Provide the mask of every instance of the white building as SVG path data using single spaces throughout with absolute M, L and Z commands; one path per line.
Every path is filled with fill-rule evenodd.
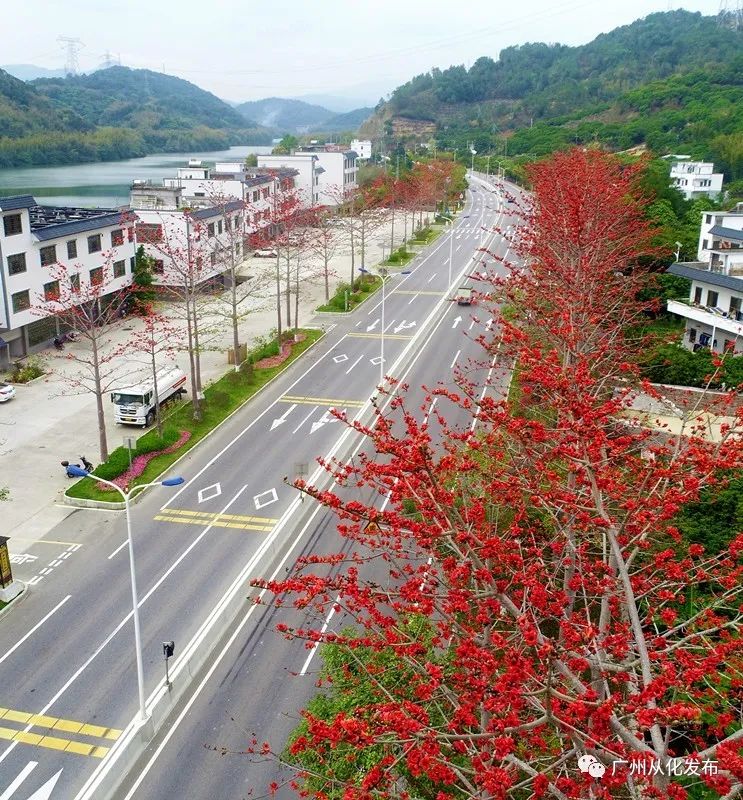
M 714 164 L 707 162 L 699 162 L 687 160 L 678 160 L 671 163 L 670 177 L 671 185 L 678 189 L 684 195 L 687 200 L 705 196 L 710 197 L 716 197 L 722 192 L 723 174 L 714 172 Z
M 357 187 L 357 156 L 356 151 L 345 149 L 328 149 L 315 151 L 319 162 L 324 171 L 320 174 L 318 197 L 318 205 L 331 206 L 338 205 L 343 198 L 353 193 Z
M 367 160 L 371 158 L 372 152 L 372 142 L 369 140 L 361 140 L 355 139 L 351 142 L 350 149 L 356 152 L 358 159 L 363 160 Z
M 743 204 L 739 204 L 734 212 L 705 212 L 703 216 L 698 249 L 698 261 L 673 264 L 667 271 L 691 280 L 691 288 L 688 300 L 668 300 L 668 310 L 686 319 L 684 345 L 691 350 L 707 346 L 717 353 L 729 350 L 743 354 Z
M 60 291 L 52 271 L 61 264 L 69 270 L 71 282 L 105 283 L 106 291 L 100 302 L 130 284 L 135 254 L 133 223 L 126 213 L 112 209 L 91 209 L 39 206 L 31 195 L 0 198 L 0 353 L 0 365 L 49 343 L 59 332 L 57 318 L 41 314 L 44 299 Z
M 289 155 L 257 155 L 258 170 L 250 170 L 254 174 L 273 172 L 280 172 L 288 170 L 296 171 L 294 182 L 294 187 L 297 191 L 301 202 L 304 207 L 313 207 L 317 205 L 318 201 L 320 177 L 324 171 L 316 153 L 303 152 Z
M 250 231 L 247 226 L 245 206 L 242 200 L 226 200 L 219 205 L 193 209 L 181 186 L 172 186 L 167 180 L 161 185 L 139 181 L 132 184 L 130 198 L 131 207 L 137 218 L 136 231 L 136 244 L 144 246 L 145 253 L 153 259 L 155 284 L 163 286 L 178 286 L 189 278 L 200 284 L 210 283 L 225 285 L 225 272 L 241 263 L 250 247 Z

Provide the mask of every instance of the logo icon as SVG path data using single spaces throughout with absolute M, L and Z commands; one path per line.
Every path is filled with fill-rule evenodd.
M 607 768 L 591 754 L 583 754 L 578 760 L 578 765 L 580 772 L 589 774 L 592 778 L 602 778 Z

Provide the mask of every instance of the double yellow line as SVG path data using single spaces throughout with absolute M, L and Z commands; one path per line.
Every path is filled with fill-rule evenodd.
M 340 409 L 344 407 L 353 408 L 360 408 L 365 405 L 365 401 L 358 400 L 338 399 L 298 396 L 285 395 L 280 398 L 280 402 L 327 406 Z
M 278 519 L 214 512 L 196 511 L 184 509 L 176 509 L 166 508 L 154 517 L 155 521 L 160 521 L 199 525 L 203 526 L 210 525 L 216 527 L 263 532 L 271 532 Z
M 0 707 L 0 719 L 4 722 L 15 722 L 23 725 L 49 729 L 58 732 L 70 733 L 79 736 L 87 736 L 100 739 L 117 740 L 121 734 L 121 730 L 50 716 L 14 710 Z M 40 734 L 8 727 L 0 726 L 0 740 L 16 742 L 79 755 L 102 758 L 109 752 L 109 747 L 82 741 L 78 741 L 51 735 Z

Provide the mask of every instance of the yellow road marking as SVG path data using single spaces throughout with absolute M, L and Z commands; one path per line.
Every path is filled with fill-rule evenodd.
M 249 516 L 187 510 L 169 509 L 165 508 L 160 514 L 155 516 L 153 520 L 184 524 L 203 525 L 209 525 L 216 527 L 265 532 L 271 532 L 278 519 Z
M 352 338 L 365 338 L 380 339 L 382 334 L 372 333 L 352 332 L 345 335 Z M 385 334 L 384 336 L 385 340 L 389 339 L 396 340 L 409 340 L 413 338 L 412 336 L 397 334 Z
M 64 731 L 73 733 L 114 740 L 118 739 L 122 732 L 121 730 L 65 719 L 59 718 L 53 716 L 37 714 L 0 707 L 0 719 L 10 722 L 15 722 L 26 725 Z
M 283 395 L 279 400 L 283 402 L 298 403 L 317 405 L 325 405 L 337 408 L 348 407 L 355 407 L 360 408 L 365 405 L 365 401 L 357 400 L 350 400 L 312 397 Z
M 448 293 L 444 292 L 431 290 L 394 290 L 390 294 L 409 295 L 438 296 L 443 296 Z

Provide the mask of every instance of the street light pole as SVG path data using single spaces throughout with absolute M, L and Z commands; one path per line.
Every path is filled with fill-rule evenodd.
M 382 281 L 382 293 L 381 316 L 381 330 L 380 365 L 380 388 L 383 384 L 385 371 L 384 366 L 384 350 L 385 328 L 385 310 L 386 288 L 386 282 L 388 274 L 388 270 L 382 266 L 379 271 Z
M 69 473 L 77 477 L 87 477 L 110 487 L 119 493 L 124 500 L 127 529 L 129 559 L 135 638 L 136 661 L 140 722 L 144 723 L 147 719 L 145 703 L 144 677 L 139 607 L 136 579 L 130 507 L 129 499 L 138 491 L 142 491 L 150 487 L 161 485 L 172 486 L 184 483 L 184 478 L 178 477 L 136 486 L 130 491 L 126 492 L 113 482 L 94 475 L 74 465 L 67 467 Z
M 447 287 L 450 288 L 451 286 L 452 264 L 453 254 L 453 237 L 454 239 L 453 230 L 453 218 L 450 222 L 450 245 L 449 249 L 448 272 L 448 280 Z

